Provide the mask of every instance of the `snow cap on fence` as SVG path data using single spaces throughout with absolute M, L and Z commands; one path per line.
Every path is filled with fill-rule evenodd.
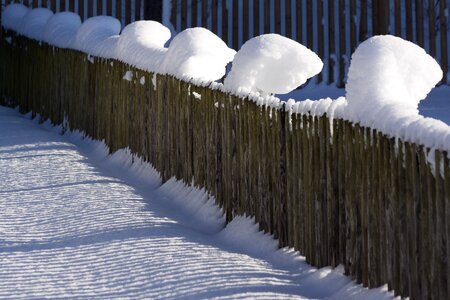
M 18 32 L 22 22 L 23 18 L 27 13 L 29 10 L 27 7 L 21 4 L 14 4 L 16 3 L 6 6 L 6 7 L 2 14 L 2 16 L 1 25 L 6 29 L 12 30 L 16 32 Z
M 37 8 L 35 9 L 28 10 L 27 14 L 22 18 L 22 22 L 19 28 L 19 34 L 23 35 L 27 37 L 38 41 L 42 41 L 44 37 L 44 31 L 47 21 L 53 16 L 53 12 L 46 8 Z
M 348 108 L 357 121 L 363 120 L 369 126 L 374 122 L 378 121 L 389 113 L 390 117 L 400 117 L 412 115 L 418 115 L 418 105 L 441 79 L 443 74 L 437 62 L 420 47 L 410 42 L 394 36 L 386 35 L 372 37 L 361 44 L 352 55 L 346 87 L 346 96 L 348 103 Z
M 161 67 L 160 72 L 170 74 L 180 78 L 190 79 L 194 78 L 198 80 L 213 81 L 220 79 L 225 75 L 227 64 L 232 61 L 236 51 L 227 47 L 227 46 L 220 38 L 210 31 L 204 28 L 197 27 L 184 30 L 176 36 L 171 42 L 168 50 Z
M 108 16 L 95 16 L 84 21 L 77 32 L 72 48 L 85 52 L 92 55 L 95 55 L 107 58 L 112 58 L 112 55 L 115 49 L 115 44 L 117 43 L 118 35 L 121 29 L 121 22 L 115 18 Z M 104 47 L 100 44 L 104 41 L 107 47 Z M 117 36 L 114 38 L 110 37 Z
M 120 60 L 128 63 L 142 69 L 154 72 L 159 71 L 159 66 L 162 62 L 167 49 L 163 47 L 172 35 L 169 29 L 163 25 L 155 21 L 136 21 L 126 26 L 122 31 L 119 37 L 116 52 L 116 57 Z
M 49 44 L 58 47 L 63 48 L 67 48 L 71 46 L 74 40 L 78 30 L 81 25 L 81 20 L 79 15 L 71 12 L 61 12 L 57 13 L 50 17 L 45 26 L 43 36 L 43 40 Z
M 282 94 L 288 93 L 304 83 L 309 78 L 317 74 L 322 70 L 323 64 L 320 58 L 313 52 L 304 46 L 295 41 L 277 34 L 265 34 L 251 39 L 245 43 L 236 55 L 233 61 L 231 71 L 225 79 L 224 86 L 227 91 L 236 91 L 239 93 L 245 93 L 256 92 Z

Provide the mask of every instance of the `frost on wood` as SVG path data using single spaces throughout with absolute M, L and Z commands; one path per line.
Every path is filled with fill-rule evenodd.
M 74 13 L 70 12 L 60 12 L 62 13 L 57 13 L 50 17 L 45 26 L 43 36 L 43 40 L 49 44 L 62 48 L 67 48 L 71 46 L 74 40 L 78 30 L 81 25 L 81 21 L 80 16 Z
M 167 73 L 182 78 L 188 79 L 193 78 L 201 80 L 213 81 L 222 78 L 225 74 L 227 64 L 232 61 L 236 51 L 230 48 L 218 37 L 213 33 L 207 29 L 198 27 L 187 29 L 178 34 L 171 42 L 168 50 L 160 69 L 161 73 Z
M 292 40 L 277 34 L 266 34 L 251 39 L 245 43 L 235 56 L 231 70 L 224 82 L 225 89 L 229 91 L 274 93 L 279 94 L 284 94 L 289 92 L 306 82 L 307 79 L 317 74 L 322 70 L 323 64 L 319 57 L 313 52 L 304 46 Z
M 27 13 L 29 9 L 25 6 L 21 4 L 11 4 L 7 6 L 6 7 L 4 11 L 3 10 L 1 24 L 3 28 L 12 30 L 19 33 L 19 29 L 23 18 Z

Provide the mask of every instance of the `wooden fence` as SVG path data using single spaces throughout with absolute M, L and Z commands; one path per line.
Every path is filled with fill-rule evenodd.
M 377 287 L 385 283 L 399 295 L 419 299 L 448 299 L 450 288 L 450 169 L 448 153 L 430 149 L 389 137 L 380 132 L 342 120 L 285 112 L 284 107 L 270 108 L 206 87 L 202 87 L 167 76 L 150 74 L 119 62 L 97 58 L 88 59 L 87 55 L 76 51 L 57 49 L 3 32 L 0 43 L 0 103 L 12 106 L 19 105 L 21 112 L 40 113 L 42 120 L 48 119 L 69 129 L 79 129 L 95 139 L 104 140 L 112 151 L 125 147 L 152 164 L 165 180 L 173 177 L 206 188 L 225 211 L 227 221 L 243 213 L 255 217 L 261 229 L 274 235 L 282 246 L 293 247 L 305 255 L 308 262 L 318 267 L 344 265 L 346 273 L 365 286 Z M 133 76 L 131 81 L 123 79 L 128 70 Z M 434 156 L 435 167 L 427 160 Z M 156 86 L 151 82 L 156 75 Z
M 370 36 L 389 33 L 411 41 L 422 47 L 439 62 L 444 73 L 443 82 L 450 84 L 450 76 L 448 76 L 449 38 L 448 1 L 442 0 L 271 0 L 171 0 L 171 22 L 177 32 L 190 27 L 200 26 L 208 28 L 219 36 L 231 47 L 238 49 L 249 38 L 265 33 L 276 32 L 298 41 L 318 54 L 324 60 L 324 71 L 313 79 L 319 82 L 334 83 L 343 88 L 351 55 L 359 44 Z M 104 14 L 117 17 L 125 25 L 135 20 L 144 19 L 154 19 L 162 22 L 162 0 L 77 0 L 2 0 L 8 2 L 19 2 L 36 7 L 40 5 L 59 11 L 69 10 L 78 12 L 83 19 L 98 14 Z

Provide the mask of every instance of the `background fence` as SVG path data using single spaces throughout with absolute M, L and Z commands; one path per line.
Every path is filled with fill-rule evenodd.
M 450 83 L 448 76 L 449 39 L 448 0 L 269 0 L 172 0 L 167 10 L 171 15 L 164 23 L 178 32 L 186 28 L 200 26 L 208 28 L 218 35 L 231 47 L 238 49 L 249 38 L 265 33 L 273 32 L 278 33 L 298 41 L 318 54 L 324 60 L 324 71 L 313 79 L 318 82 L 334 83 L 343 88 L 351 55 L 359 44 L 370 36 L 389 33 L 411 41 L 422 47 L 439 62 L 444 73 L 443 83 Z M 40 6 L 48 7 L 56 11 L 68 10 L 78 12 L 83 19 L 98 14 L 104 14 L 114 16 L 121 20 L 123 25 L 139 19 L 153 19 L 163 21 L 163 0 L 2 0 L 6 3 L 19 2 L 35 7 Z
M 165 181 L 172 176 L 208 189 L 226 213 L 227 222 L 240 213 L 254 216 L 261 229 L 274 235 L 282 246 L 292 246 L 306 256 L 308 262 L 318 267 L 344 265 L 346 273 L 365 286 L 376 287 L 387 282 L 397 295 L 409 296 L 413 299 L 448 299 L 450 288 L 450 168 L 447 153 L 394 139 L 374 130 L 342 120 L 286 112 L 283 108 L 270 108 L 205 87 L 196 86 L 169 76 L 156 75 L 156 85 L 152 84 L 153 74 L 141 71 L 119 62 L 96 58 L 89 60 L 85 54 L 71 50 L 57 49 L 3 32 L 0 44 L 0 103 L 12 106 L 19 105 L 22 112 L 40 113 L 43 120 L 49 119 L 68 128 L 81 130 L 95 139 L 104 139 L 111 151 L 126 147 L 153 165 Z M 133 75 L 131 81 L 122 79 L 128 70 Z M 428 161 L 433 156 L 434 166 Z

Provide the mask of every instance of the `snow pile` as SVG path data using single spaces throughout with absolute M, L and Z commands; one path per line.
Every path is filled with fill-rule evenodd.
M 53 16 L 53 12 L 51 10 L 44 8 L 37 8 L 35 9 L 28 10 L 27 14 L 21 19 L 21 24 L 19 28 L 18 33 L 27 37 L 35 40 L 42 41 L 44 36 L 44 31 L 47 21 Z
M 193 78 L 200 80 L 213 81 L 222 78 L 225 74 L 227 64 L 232 61 L 236 51 L 227 47 L 227 45 L 216 35 L 207 29 L 198 27 L 187 29 L 178 34 L 171 42 L 168 50 L 161 67 L 160 72 L 170 74 L 180 78 L 190 79 Z
M 18 32 L 23 18 L 27 13 L 29 9 L 25 6 L 21 4 L 11 4 L 7 6 L 6 6 L 5 10 L 2 13 L 2 19 L 1 24 L 5 29 L 9 29 Z
M 73 44 L 71 48 L 85 52 L 89 54 L 107 58 L 111 58 L 114 49 L 118 39 L 118 35 L 121 29 L 121 22 L 115 18 L 107 16 L 96 16 L 85 20 L 78 30 Z
M 116 57 L 122 61 L 126 62 L 131 65 L 138 67 L 142 69 L 154 72 L 158 70 L 161 63 L 167 50 L 164 46 L 171 36 L 171 32 L 168 28 L 157 22 L 153 21 L 137 21 L 126 26 L 120 35 L 116 50 Z
M 277 34 L 266 34 L 251 39 L 245 43 L 235 56 L 231 70 L 224 82 L 224 86 L 227 91 L 236 91 L 245 93 L 256 92 L 284 94 L 289 92 L 306 82 L 307 79 L 317 74 L 322 70 L 323 64 L 319 57 L 313 52 L 307 48 L 293 40 L 283 37 Z
M 348 103 L 348 108 L 357 120 L 363 120 L 366 126 L 376 122 L 385 122 L 392 118 L 399 119 L 406 116 L 418 115 L 418 104 L 442 78 L 442 71 L 437 62 L 420 47 L 410 42 L 397 37 L 388 35 L 372 37 L 361 44 L 352 56 L 346 88 L 346 96 Z
M 50 17 L 48 21 L 45 26 L 43 37 L 44 41 L 51 45 L 62 48 L 68 48 L 73 42 L 77 33 L 77 31 L 81 25 L 81 21 L 80 16 L 74 13 L 70 12 L 60 12 L 62 13 L 57 13 Z

